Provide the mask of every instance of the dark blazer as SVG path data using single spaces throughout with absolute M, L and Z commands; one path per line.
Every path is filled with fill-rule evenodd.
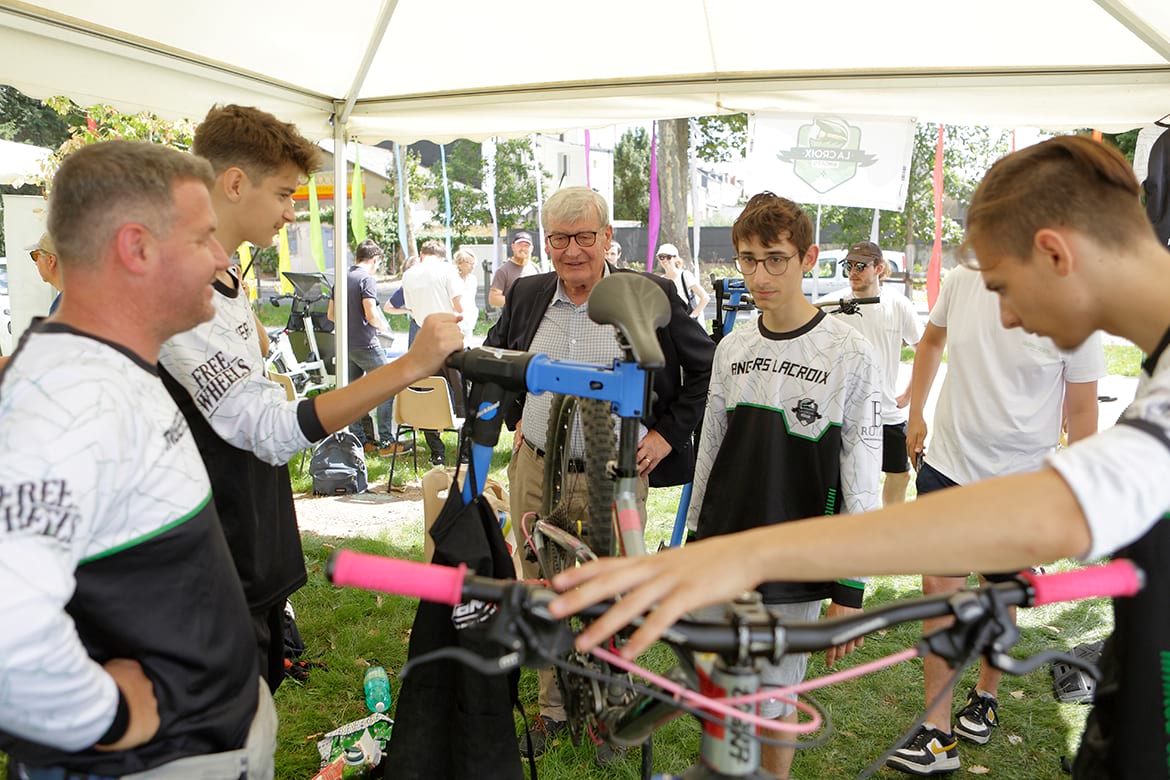
M 668 325 L 657 330 L 666 361 L 667 368 L 654 372 L 653 383 L 654 397 L 649 415 L 642 420 L 647 428 L 658 432 L 672 447 L 672 452 L 650 473 L 650 485 L 656 487 L 683 484 L 692 480 L 695 460 L 693 434 L 704 414 L 715 344 L 697 322 L 690 317 L 672 282 L 654 275 L 643 273 L 663 290 L 671 304 L 671 319 Z M 526 352 L 557 290 L 558 278 L 554 271 L 517 279 L 509 291 L 500 318 L 487 335 L 484 345 Z M 504 419 L 513 431 L 523 412 L 524 395 L 507 411 Z M 612 273 L 640 273 L 616 269 L 610 266 Z

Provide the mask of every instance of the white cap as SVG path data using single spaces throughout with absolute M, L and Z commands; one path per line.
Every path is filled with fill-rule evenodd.
M 676 246 L 670 243 L 665 243 L 660 246 L 657 252 L 656 256 L 667 255 L 675 257 L 679 257 L 679 252 Z

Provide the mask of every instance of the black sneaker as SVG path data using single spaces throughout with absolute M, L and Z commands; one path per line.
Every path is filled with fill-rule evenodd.
M 897 750 L 886 762 L 886 766 L 908 773 L 923 776 L 953 772 L 961 767 L 957 751 L 957 742 L 953 735 L 946 734 L 935 728 L 928 728 L 924 725 L 919 727 L 907 744 Z
M 626 754 L 627 748 L 624 746 L 616 746 L 606 742 L 602 742 L 596 746 L 594 762 L 597 767 L 601 768 L 605 768 L 621 760 Z
M 982 745 L 988 743 L 993 728 L 998 726 L 997 709 L 997 699 L 989 694 L 981 693 L 972 688 L 968 695 L 966 704 L 957 715 L 954 730 L 958 736 L 970 742 Z
M 532 758 L 538 758 L 545 753 L 551 741 L 568 727 L 565 721 L 560 721 L 541 715 L 534 723 L 530 733 L 532 749 Z M 519 738 L 519 746 L 520 754 L 524 757 L 529 757 L 527 735 L 522 734 Z

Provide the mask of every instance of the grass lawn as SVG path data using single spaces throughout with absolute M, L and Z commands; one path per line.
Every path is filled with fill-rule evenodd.
M 412 558 L 421 557 L 421 539 L 389 536 L 378 540 L 344 541 L 307 536 L 304 543 L 311 581 L 293 599 L 310 654 L 327 664 L 329 671 L 313 670 L 308 683 L 286 682 L 277 695 L 281 723 L 276 777 L 291 780 L 310 777 L 316 766 L 315 740 L 319 734 L 363 715 L 361 677 L 368 663 L 379 663 L 394 671 L 404 665 L 414 601 L 334 588 L 323 581 L 322 568 L 328 553 L 337 546 Z M 794 768 L 795 778 L 852 778 L 900 735 L 921 709 L 921 662 L 913 661 L 816 694 L 833 717 L 837 733 L 823 746 L 798 753 Z M 1073 755 L 1088 707 L 1058 704 L 1051 694 L 1051 673 L 1047 666 L 1023 678 L 1006 678 L 1000 690 L 1002 725 L 988 747 L 961 746 L 964 768 L 989 767 L 991 777 L 1020 779 L 1061 778 L 1059 758 Z M 1053 647 L 1067 648 L 1105 636 L 1113 625 L 1109 603 L 1099 600 L 1021 611 L 1023 637 L 1018 649 L 1029 653 Z M 637 750 L 603 773 L 592 764 L 593 748 L 575 746 L 562 737 L 539 763 L 541 778 L 639 777 Z M 683 717 L 655 733 L 655 772 L 678 772 L 688 767 L 697 757 L 700 731 L 694 718 Z M 875 658 L 914 644 L 920 628 L 914 623 L 872 637 L 848 664 Z M 651 491 L 650 548 L 669 537 L 678 490 Z M 871 605 L 917 595 L 919 586 L 915 577 L 881 577 L 873 582 L 868 600 Z M 531 716 L 535 711 L 536 675 L 525 671 L 520 692 Z M 644 664 L 661 671 L 669 664 L 669 653 L 659 645 L 644 658 Z M 977 675 L 969 669 L 959 684 L 960 701 Z M 809 675 L 825 673 L 821 657 L 814 657 Z M 899 773 L 883 769 L 879 776 L 900 777 Z M 400 682 L 391 674 L 395 693 Z

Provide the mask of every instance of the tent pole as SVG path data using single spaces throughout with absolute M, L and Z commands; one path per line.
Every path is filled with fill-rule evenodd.
M 334 165 L 334 263 L 333 286 L 335 318 L 335 328 L 334 332 L 336 361 L 335 372 L 337 387 L 344 387 L 348 382 L 348 334 L 349 326 L 347 313 L 348 275 L 347 196 L 346 131 L 344 123 L 338 120 L 342 107 L 341 101 L 337 101 L 333 131 Z

